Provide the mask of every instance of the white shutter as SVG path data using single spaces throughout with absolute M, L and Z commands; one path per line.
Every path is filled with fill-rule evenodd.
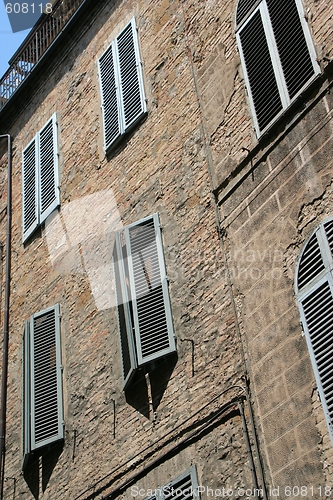
M 301 316 L 311 359 L 317 384 L 330 433 L 333 439 L 333 429 L 332 425 L 333 411 L 333 295 L 333 280 L 331 274 L 319 281 L 311 291 L 299 301 L 301 312 Z
M 144 500 L 200 500 L 200 495 L 198 489 L 198 480 L 197 476 L 196 467 L 193 465 L 186 471 L 170 482 L 165 485 L 161 487 L 155 488 L 156 494 L 155 496 L 150 496 Z
M 176 350 L 166 275 L 158 215 L 154 215 L 129 226 L 125 228 L 126 243 L 128 254 L 128 261 L 130 284 L 132 299 L 135 333 L 138 363 L 139 366 Z
M 118 75 L 116 69 L 115 41 L 107 50 L 98 61 L 100 86 L 101 90 L 104 133 L 104 146 L 106 153 L 111 145 L 115 142 L 122 132 L 121 128 L 119 88 Z
M 60 205 L 58 170 L 58 148 L 56 115 L 54 115 L 38 134 L 39 144 L 39 188 L 40 210 L 40 224 L 44 221 L 52 211 Z
M 303 9 L 299 0 L 291 0 L 282 4 L 276 0 L 264 0 L 260 2 L 249 0 L 244 0 L 239 2 L 236 15 L 237 39 L 252 112 L 258 137 L 268 128 L 271 124 L 315 77 L 320 71 L 308 26 L 304 18 Z
M 144 93 L 142 73 L 141 63 L 140 59 L 137 32 L 134 18 L 116 39 L 117 54 L 119 69 L 119 73 L 121 105 L 122 117 L 124 130 L 127 130 L 141 118 L 146 111 L 146 105 Z
M 39 224 L 38 209 L 38 199 L 37 194 L 38 186 L 37 171 L 36 173 L 38 158 L 38 148 L 36 139 L 35 137 L 23 151 L 22 156 L 22 193 L 23 197 L 22 202 L 22 213 L 23 225 L 22 229 L 23 235 L 23 242 L 25 242 Z
M 128 289 L 129 285 L 128 278 L 128 265 L 126 261 L 126 253 L 124 252 L 120 234 L 116 233 L 116 238 L 114 254 L 114 268 L 116 295 L 118 318 L 118 326 L 122 363 L 123 388 L 126 388 L 133 375 L 134 371 L 137 366 L 134 341 L 133 332 L 133 325 L 131 315 L 130 290 Z
M 171 482 L 161 489 L 161 500 L 199 500 L 200 496 L 198 490 L 198 482 L 196 468 L 197 467 L 193 466 Z
M 33 450 L 63 438 L 63 420 L 61 358 L 60 335 L 60 306 L 56 305 L 38 313 L 32 316 L 30 324 L 31 368 L 31 449 Z

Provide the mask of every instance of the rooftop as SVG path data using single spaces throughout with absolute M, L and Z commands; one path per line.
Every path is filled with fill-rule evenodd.
M 7 102 L 26 78 L 32 71 L 64 28 L 75 14 L 80 6 L 86 1 L 84 0 L 56 0 L 53 5 L 51 14 L 42 14 L 38 21 L 32 29 L 27 37 L 13 56 L 9 62 L 9 68 L 0 80 L 0 110 L 4 107 Z

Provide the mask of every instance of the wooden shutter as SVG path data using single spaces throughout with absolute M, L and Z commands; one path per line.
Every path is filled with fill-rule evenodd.
M 122 359 L 122 365 L 123 387 L 125 389 L 133 375 L 134 371 L 137 366 L 134 341 L 133 323 L 131 315 L 130 292 L 128 289 L 129 284 L 126 257 L 126 252 L 123 248 L 123 245 L 121 239 L 121 234 L 117 233 L 114 251 L 114 267 L 115 281 L 116 297 L 118 317 L 118 328 Z
M 121 107 L 124 131 L 133 125 L 146 111 L 146 105 L 144 93 L 142 73 L 137 34 L 137 30 L 135 24 L 135 19 L 131 21 L 117 38 L 116 43 L 119 72 Z
M 115 43 L 112 43 L 111 45 L 99 60 L 99 75 L 101 91 L 104 132 L 104 146 L 106 152 L 121 134 L 120 115 L 120 107 L 119 88 L 118 75 L 116 69 L 116 64 Z
M 23 242 L 27 240 L 27 239 L 37 227 L 39 222 L 38 211 L 38 207 L 37 190 L 38 182 L 36 168 L 37 170 L 37 140 L 35 137 L 23 151 L 22 156 L 22 189 L 23 197 L 22 204 L 23 218 L 23 226 L 22 230 L 23 234 Z
M 299 301 L 303 326 L 313 367 L 320 396 L 326 418 L 331 436 L 333 438 L 333 429 L 332 425 L 333 411 L 333 295 L 333 280 L 331 274 L 320 280 L 312 290 Z
M 301 21 L 295 1 L 284 2 L 281 9 L 281 0 L 266 0 L 269 14 L 271 20 L 273 31 L 285 81 L 290 99 L 292 99 L 311 78 L 315 73 Z
M 23 396 L 23 460 L 22 469 L 24 470 L 28 462 L 28 460 L 31 450 L 31 439 L 30 424 L 31 420 L 30 417 L 31 407 L 30 392 L 31 388 L 30 367 L 30 322 L 26 320 L 23 338 L 23 385 L 22 390 Z
M 54 115 L 38 134 L 39 144 L 39 160 L 38 164 L 39 170 L 39 189 L 40 211 L 40 223 L 44 221 L 52 211 L 60 205 L 58 171 L 57 129 L 56 118 Z
M 36 314 L 32 316 L 30 324 L 31 368 L 31 450 L 35 449 L 63 438 L 63 412 L 62 397 L 60 331 L 60 311 L 59 304 Z
M 129 226 L 125 228 L 126 243 L 128 254 L 128 261 L 130 284 L 132 299 L 138 366 L 176 350 L 167 282 L 158 215 L 154 215 Z
M 282 109 L 282 103 L 277 83 L 264 28 L 260 9 L 258 9 L 241 30 L 238 37 L 243 67 L 246 79 L 249 95 L 252 100 L 253 109 L 259 131 L 262 131 Z

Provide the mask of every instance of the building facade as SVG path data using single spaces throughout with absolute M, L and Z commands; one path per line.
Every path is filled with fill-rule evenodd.
M 40 21 L 11 61 L 10 71 L 2 78 L 0 115 L 2 274 L 3 290 L 10 281 L 9 334 L 5 443 L 2 482 L 3 498 L 67 499 L 148 498 L 318 498 L 332 495 L 331 381 L 333 260 L 331 183 L 332 109 L 332 8 L 328 1 L 291 0 L 283 6 L 272 0 L 250 1 L 58 1 Z M 12 216 L 10 276 L 5 273 L 8 216 Z M 12 167 L 12 208 L 6 210 L 9 155 Z M 12 139 L 12 153 L 6 150 L 7 133 Z

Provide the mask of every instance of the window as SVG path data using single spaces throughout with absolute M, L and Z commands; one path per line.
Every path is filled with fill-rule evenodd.
M 332 441 L 333 441 L 333 320 L 333 218 L 321 223 L 312 234 L 305 245 L 300 255 L 296 271 L 295 288 L 304 331 L 315 375 L 317 385 Z
M 158 488 L 154 491 L 154 495 L 149 497 L 149 500 L 168 500 L 172 499 L 183 500 L 199 500 L 200 498 L 198 487 L 198 482 L 196 468 L 197 467 L 193 466 L 185 472 L 169 483 L 163 486 Z
M 63 438 L 64 433 L 63 426 L 62 381 L 61 349 L 60 342 L 60 308 L 58 304 L 31 316 L 30 320 L 26 321 L 24 336 L 23 355 L 24 370 L 23 397 L 24 422 L 23 431 L 24 465 L 31 452 L 44 446 Z
M 123 384 L 125 388 L 137 368 L 175 351 L 175 343 L 165 267 L 158 214 L 155 214 L 126 227 L 116 234 L 114 257 L 115 280 L 120 342 L 122 356 Z
M 23 242 L 25 242 L 36 229 L 60 203 L 58 172 L 57 128 L 56 117 L 54 114 L 53 116 L 23 151 L 22 156 L 22 167 L 23 173 L 22 177 L 23 207 Z
M 134 126 L 137 122 L 146 113 L 146 104 L 144 92 L 142 72 L 139 50 L 137 31 L 134 18 L 117 37 L 99 60 L 99 74 L 101 90 L 104 133 L 104 140 L 105 152 L 107 153 L 112 145 L 124 134 Z
M 302 91 L 315 77 L 320 71 L 311 37 L 300 0 L 290 0 L 281 4 L 281 0 L 239 0 L 236 15 L 236 35 L 246 84 L 256 131 L 258 137 L 269 128 L 269 127 L 297 97 Z

